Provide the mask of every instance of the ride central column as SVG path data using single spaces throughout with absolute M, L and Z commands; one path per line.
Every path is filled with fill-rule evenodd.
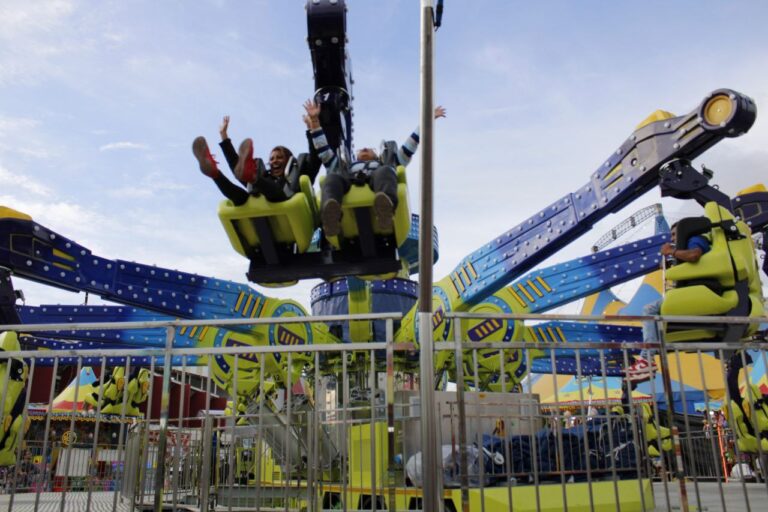
M 433 111 L 434 107 L 433 84 L 434 9 L 432 0 L 421 0 L 420 90 L 421 159 L 420 164 L 421 174 L 419 244 L 419 264 L 418 339 L 420 350 L 420 394 L 421 412 L 422 484 L 423 498 L 422 511 L 442 511 L 441 482 L 442 474 L 438 457 L 438 442 L 434 393 L 434 379 L 432 310 L 433 254 L 432 250 L 433 210 Z

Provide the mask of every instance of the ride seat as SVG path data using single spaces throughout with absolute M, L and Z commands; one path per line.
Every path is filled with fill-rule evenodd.
M 643 419 L 643 424 L 645 439 L 648 444 L 648 452 L 650 456 L 657 457 L 660 455 L 658 448 L 659 436 L 661 439 L 661 449 L 664 451 L 671 451 L 672 447 L 671 430 L 667 427 L 657 427 L 650 404 L 642 403 L 640 406 Z
M 661 315 L 677 315 L 744 316 L 762 313 L 762 299 L 751 297 L 749 282 L 757 267 L 754 258 L 754 253 L 748 227 L 741 222 L 736 222 L 730 212 L 713 202 L 705 204 L 705 217 L 683 218 L 677 225 L 676 238 L 680 247 L 686 247 L 691 236 L 711 233 L 711 249 L 695 263 L 680 263 L 667 270 L 666 277 L 678 283 L 675 288 L 667 291 L 661 309 Z M 736 326 L 729 330 L 728 326 L 668 324 L 666 340 L 671 341 L 710 339 L 727 333 L 728 337 L 742 338 L 747 326 Z M 755 298 L 760 308 L 755 307 Z
M 730 403 L 723 403 L 722 410 L 729 425 L 733 430 L 736 436 L 737 447 L 741 453 L 751 453 L 768 452 L 768 438 L 761 436 L 760 443 L 758 447 L 758 439 L 755 435 L 755 431 L 750 421 L 745 415 L 740 405 L 734 401 Z
M 318 220 L 315 197 L 309 177 L 303 174 L 299 179 L 300 191 L 285 201 L 277 202 L 269 202 L 262 196 L 250 196 L 245 204 L 236 207 L 229 199 L 220 203 L 218 214 L 232 246 L 237 252 L 254 262 L 266 265 L 279 265 L 285 254 L 304 253 L 309 248 Z
M 374 235 L 394 235 L 396 244 L 399 247 L 408 238 L 411 222 L 411 216 L 408 201 L 407 185 L 405 168 L 397 165 L 396 169 L 398 185 L 397 190 L 398 204 L 394 213 L 394 222 L 392 231 L 385 232 L 379 229 L 373 209 L 374 193 L 368 184 L 358 185 L 352 184 L 349 191 L 343 196 L 342 206 L 341 235 L 326 238 L 336 250 L 341 248 L 340 238 L 349 239 L 358 238 L 360 233 L 355 210 L 364 209 L 368 211 L 370 222 L 370 228 Z M 318 195 L 318 209 L 322 204 L 322 195 Z M 321 187 L 324 182 L 325 176 L 320 176 Z
M 747 416 L 755 425 L 755 430 L 762 433 L 764 437 L 768 437 L 768 395 L 764 394 L 757 384 L 752 383 L 748 394 L 746 387 L 742 394 L 744 410 Z

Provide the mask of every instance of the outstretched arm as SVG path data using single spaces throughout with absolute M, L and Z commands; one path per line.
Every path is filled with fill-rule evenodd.
M 410 162 L 413 155 L 417 150 L 420 139 L 419 140 L 420 132 L 419 127 L 417 127 L 399 149 L 397 155 L 398 165 L 407 166 Z M 437 119 L 446 117 L 446 109 L 441 106 L 437 106 L 434 111 L 434 118 Z
M 230 115 L 225 115 L 220 126 L 219 131 L 221 138 L 220 146 L 230 169 L 234 171 L 234 169 L 238 161 L 238 155 L 228 135 L 228 128 L 230 120 Z
M 320 159 L 326 167 L 327 172 L 335 172 L 339 166 L 339 160 L 333 148 L 331 148 L 324 133 L 319 121 L 320 106 L 311 100 L 307 100 L 304 104 L 306 114 L 302 117 L 310 133 L 312 139 L 312 143 Z
M 228 128 L 230 119 L 230 115 L 226 115 L 224 116 L 223 117 L 222 122 L 220 126 L 219 131 L 221 138 L 222 142 L 223 141 L 229 138 L 228 133 Z

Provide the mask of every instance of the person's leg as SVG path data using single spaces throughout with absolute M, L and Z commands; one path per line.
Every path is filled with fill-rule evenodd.
M 642 331 L 643 337 L 643 341 L 649 343 L 658 342 L 660 341 L 660 337 L 657 326 L 657 322 L 654 320 L 643 321 Z M 660 299 L 655 302 L 646 305 L 643 310 L 644 315 L 649 316 L 655 316 L 660 314 L 663 299 Z
M 371 175 L 369 183 L 375 194 L 374 203 L 373 207 L 376 215 L 379 228 L 384 231 L 389 231 L 393 229 L 393 221 L 394 211 L 398 204 L 397 197 L 397 179 L 395 170 L 390 166 L 382 166 L 375 170 Z
M 220 171 L 217 166 L 217 163 L 211 153 L 204 137 L 200 136 L 195 139 L 192 146 L 193 153 L 198 161 L 201 172 L 212 179 L 224 196 L 231 200 L 237 207 L 247 202 L 248 192 L 228 180 Z
M 219 175 L 213 178 L 214 182 L 225 197 L 231 201 L 236 206 L 241 206 L 246 202 L 250 194 L 245 190 L 233 183 L 227 178 L 223 174 L 219 173 Z
M 350 184 L 348 180 L 339 174 L 328 174 L 322 186 L 322 196 L 321 219 L 324 233 L 326 237 L 337 236 L 340 232 L 340 222 L 342 213 L 341 208 L 341 204 L 344 194 L 350 189 Z

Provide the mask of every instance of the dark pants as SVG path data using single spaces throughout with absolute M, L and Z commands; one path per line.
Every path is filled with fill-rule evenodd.
M 248 191 L 233 183 L 221 173 L 213 180 L 219 189 L 225 197 L 232 201 L 235 206 L 239 206 L 243 205 L 251 194 L 261 193 L 269 202 L 280 202 L 288 199 L 281 185 L 274 180 L 259 176 L 253 186 L 253 190 L 250 194 Z
M 382 192 L 388 196 L 396 207 L 398 203 L 397 196 L 397 178 L 394 167 L 388 166 L 383 166 L 374 170 L 370 175 L 366 177 L 365 181 L 374 193 Z M 329 199 L 334 199 L 341 203 L 344 195 L 349 191 L 352 181 L 339 174 L 331 174 L 326 177 L 322 187 L 322 199 L 323 203 Z

